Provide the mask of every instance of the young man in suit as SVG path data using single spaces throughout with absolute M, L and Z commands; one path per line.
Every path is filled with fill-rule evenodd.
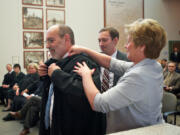
M 98 39 L 100 48 L 102 52 L 103 53 L 113 57 L 117 59 L 124 60 L 124 61 L 128 61 L 126 54 L 123 53 L 116 49 L 116 46 L 119 40 L 119 33 L 115 28 L 111 27 L 106 27 L 108 28 L 104 28 L 99 31 L 99 35 Z M 107 113 L 106 117 L 107 119 L 107 126 L 106 133 L 111 133 L 120 131 L 119 130 L 119 123 L 121 122 L 118 118 L 119 114 L 118 111 L 113 111 L 115 112 L 111 112 Z M 108 87 L 111 88 L 113 86 L 115 86 L 118 80 L 122 75 L 118 74 L 115 74 L 111 72 L 109 72 Z M 102 87 L 103 87 L 103 74 L 105 70 L 102 66 L 101 69 L 101 81 Z M 104 89 L 105 88 L 101 88 L 102 89 Z
M 42 99 L 42 107 L 40 127 L 40 135 L 100 135 L 105 134 L 105 125 L 106 123 L 104 114 L 93 111 L 92 110 L 84 93 L 81 77 L 74 72 L 73 72 L 75 64 L 78 62 L 86 61 L 91 68 L 96 68 L 96 72 L 94 74 L 93 79 L 97 87 L 100 87 L 99 66 L 87 56 L 83 54 L 76 55 L 68 58 L 68 51 L 75 42 L 74 39 L 74 35 L 72 30 L 70 27 L 62 25 L 55 25 L 48 29 L 46 37 L 47 42 L 46 47 L 51 52 L 52 59 L 48 60 L 45 64 L 40 63 L 39 73 L 42 78 L 44 82 L 44 87 Z

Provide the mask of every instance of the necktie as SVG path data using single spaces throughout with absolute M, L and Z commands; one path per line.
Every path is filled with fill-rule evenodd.
M 108 88 L 109 90 L 109 70 L 108 69 L 104 69 L 103 76 L 102 77 L 101 90 L 103 92 L 105 92 Z
M 48 99 L 46 104 L 45 115 L 45 126 L 47 130 L 50 124 L 50 109 L 51 103 L 51 99 L 53 92 L 53 83 L 51 83 L 49 90 Z

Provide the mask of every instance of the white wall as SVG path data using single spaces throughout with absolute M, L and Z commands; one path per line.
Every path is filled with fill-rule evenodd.
M 98 42 L 97 43 L 98 32 L 104 25 L 104 9 L 103 0 L 65 0 L 66 2 L 65 12 L 66 18 L 66 24 L 70 26 L 74 31 L 75 35 L 76 43 L 77 44 L 83 45 L 99 51 Z M 0 48 L 1 46 L 0 53 L 0 83 L 2 82 L 3 76 L 6 72 L 5 65 L 8 63 L 12 63 L 12 56 L 19 56 L 20 63 L 23 68 L 23 58 L 22 25 L 22 11 L 21 0 L 1 0 L 0 9 L 0 19 L 1 17 L 0 26 Z M 180 34 L 179 36 L 180 26 L 180 0 L 145 0 L 144 5 L 145 3 L 144 10 L 145 18 L 153 18 L 159 21 L 165 28 L 168 34 L 168 40 L 180 40 Z M 161 58 L 165 57 L 167 53 L 167 46 L 161 54 Z
M 144 10 L 145 18 L 151 18 L 155 19 L 164 26 L 165 29 L 167 33 L 168 40 L 180 40 L 180 33 L 179 35 L 180 29 L 180 1 L 178 0 L 145 0 L 144 5 Z M 167 58 L 168 60 L 168 42 L 166 46 L 161 53 L 160 58 Z

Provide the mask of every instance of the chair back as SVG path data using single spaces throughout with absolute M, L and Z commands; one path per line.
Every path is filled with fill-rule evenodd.
M 162 111 L 163 113 L 166 112 L 176 111 L 177 103 L 177 99 L 175 95 L 171 93 L 165 92 L 163 92 L 162 107 Z

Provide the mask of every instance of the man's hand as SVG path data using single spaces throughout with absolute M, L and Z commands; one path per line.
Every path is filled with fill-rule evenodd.
M 167 87 L 164 88 L 164 90 L 168 91 L 172 91 L 172 87 L 165 86 Z
M 6 84 L 2 85 L 3 88 L 9 88 L 9 85 L 4 85 Z
M 73 45 L 68 51 L 68 56 L 73 56 L 71 55 L 79 54 L 85 51 L 85 47 L 80 46 L 76 45 Z
M 16 92 L 16 96 L 19 96 L 19 89 L 17 89 Z
M 16 83 L 13 87 L 13 90 L 17 90 L 19 87 Z
M 22 91 L 21 94 L 22 96 L 24 93 L 28 93 L 28 91 L 30 90 L 26 89 Z
M 39 76 L 46 76 L 48 73 L 47 64 L 46 66 L 43 62 L 39 62 L 39 66 L 38 71 Z
M 32 96 L 32 94 L 26 97 L 28 100 L 32 97 Z
M 51 77 L 54 70 L 58 69 L 62 69 L 54 63 L 52 64 L 48 67 L 48 73 L 49 77 Z

